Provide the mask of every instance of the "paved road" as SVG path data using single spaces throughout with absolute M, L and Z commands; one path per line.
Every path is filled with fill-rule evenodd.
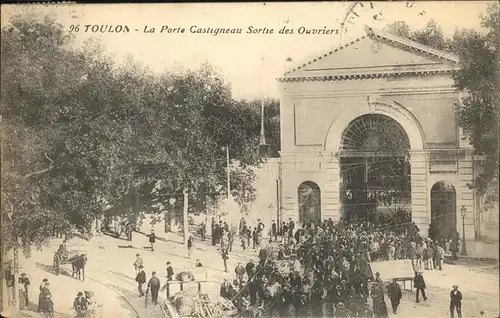
M 157 306 L 149 305 L 146 309 L 143 298 L 139 298 L 135 282 L 133 264 L 136 253 L 140 253 L 144 259 L 145 268 L 148 278 L 154 269 L 164 281 L 166 261 L 171 261 L 177 274 L 184 269 L 194 271 L 195 258 L 201 259 L 204 265 L 202 269 L 195 272 L 195 277 L 205 279 L 204 275 L 214 283 L 203 285 L 204 291 L 217 293 L 223 278 L 234 279 L 234 267 L 238 261 L 246 263 L 250 258 L 257 259 L 257 251 L 242 251 L 236 243 L 228 261 L 229 273 L 223 272 L 223 264 L 220 254 L 208 241 L 204 242 L 195 241 L 195 250 L 190 261 L 187 257 L 187 251 L 180 242 L 180 235 L 169 234 L 170 241 L 157 241 L 154 252 L 149 250 L 147 237 L 135 232 L 132 244 L 124 240 L 103 236 L 94 238 L 90 243 L 79 239 L 71 240 L 68 244 L 68 249 L 79 249 L 87 251 L 89 255 L 87 270 L 88 279 L 84 282 L 64 276 L 55 276 L 47 272 L 51 268 L 53 251 L 60 242 L 54 242 L 54 246 L 42 252 L 34 252 L 32 258 L 26 262 L 25 271 L 29 274 L 32 281 L 31 299 L 37 299 L 38 295 L 37 288 L 43 277 L 51 279 L 57 311 L 68 316 L 72 314 L 71 305 L 76 294 L 80 290 L 86 289 L 94 291 L 99 302 L 104 304 L 103 317 L 164 317 L 163 311 Z M 459 285 L 464 295 L 463 316 L 477 317 L 482 309 L 488 317 L 498 314 L 498 265 L 489 265 L 481 266 L 463 264 L 465 265 L 447 265 L 444 271 L 426 271 L 424 274 L 428 287 L 429 300 L 416 305 L 414 300 L 415 292 L 405 292 L 398 316 L 430 316 L 448 316 L 449 288 L 455 283 Z M 156 230 L 157 235 L 161 235 L 161 228 Z M 165 294 L 161 294 L 160 298 L 164 299 Z M 143 231 L 149 233 L 149 228 Z

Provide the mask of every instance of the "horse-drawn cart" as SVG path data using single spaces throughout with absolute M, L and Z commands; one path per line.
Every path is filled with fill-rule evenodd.
M 79 251 L 58 251 L 54 253 L 53 264 L 54 271 L 58 276 L 61 272 L 61 265 L 72 264 L 72 274 L 73 278 L 77 273 L 79 279 L 83 278 L 85 281 L 84 272 L 85 266 L 87 261 L 87 257 L 85 252 Z

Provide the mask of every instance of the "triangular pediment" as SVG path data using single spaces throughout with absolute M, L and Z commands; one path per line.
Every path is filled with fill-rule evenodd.
M 434 72 L 445 72 L 454 70 L 458 68 L 458 58 L 450 54 L 436 50 L 418 43 L 368 28 L 366 35 L 342 46 L 314 57 L 305 62 L 298 65 L 284 75 L 284 79 L 289 78 L 360 76 L 389 73 Z

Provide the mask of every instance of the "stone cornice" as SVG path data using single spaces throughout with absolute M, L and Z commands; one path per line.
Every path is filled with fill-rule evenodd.
M 446 74 L 450 74 L 454 71 L 453 69 L 439 70 L 432 70 L 401 71 L 382 72 L 378 73 L 368 74 L 337 75 L 329 76 L 308 76 L 286 77 L 277 78 L 276 80 L 281 83 L 300 82 L 310 82 L 339 81 L 348 80 L 369 79 L 390 78 L 407 76 L 424 75 Z

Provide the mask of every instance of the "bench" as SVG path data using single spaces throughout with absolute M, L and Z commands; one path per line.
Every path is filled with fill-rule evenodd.
M 401 282 L 402 282 L 403 286 L 403 290 L 407 290 L 412 291 L 413 281 L 413 277 L 402 277 L 398 278 L 395 278 L 395 279 L 398 283 Z M 406 289 L 406 282 L 408 282 L 409 280 L 410 285 L 410 289 Z

